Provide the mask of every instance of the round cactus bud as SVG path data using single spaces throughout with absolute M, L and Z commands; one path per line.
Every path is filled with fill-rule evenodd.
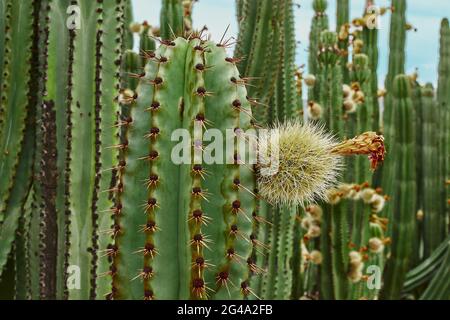
M 312 263 L 316 265 L 320 265 L 322 263 L 323 259 L 323 257 L 320 251 L 316 250 L 314 250 L 309 254 L 309 258 Z
M 318 199 L 324 199 L 326 191 L 334 185 L 338 174 L 342 167 L 342 159 L 339 154 L 331 151 L 336 145 L 331 135 L 327 133 L 320 127 L 309 124 L 302 124 L 295 119 L 281 124 L 276 124 L 271 131 L 270 139 L 259 139 L 259 150 L 270 150 L 270 140 L 278 141 L 278 163 L 271 163 L 269 158 L 264 159 L 264 154 L 261 163 L 269 165 L 260 165 L 260 169 L 264 169 L 265 174 L 260 170 L 257 176 L 260 195 L 265 199 L 274 204 L 292 204 L 296 205 L 314 202 Z
M 320 236 L 321 232 L 321 228 L 319 226 L 315 225 L 310 225 L 310 226 L 306 235 L 309 238 L 316 238 Z
M 315 76 L 311 74 L 308 74 L 304 76 L 304 80 L 305 84 L 309 87 L 313 87 L 314 86 L 316 82 L 316 78 Z
M 419 221 L 423 221 L 424 215 L 424 214 L 423 210 L 418 210 L 416 214 L 416 219 Z
M 314 220 L 319 221 L 321 220 L 323 213 L 322 209 L 320 206 L 316 205 L 310 205 L 307 210 L 310 215 Z
M 140 34 L 144 30 L 144 26 L 140 23 L 136 22 L 134 22 L 130 24 L 129 28 L 132 33 L 136 33 Z
M 350 251 L 349 254 L 349 258 L 351 263 L 361 263 L 362 261 L 362 255 L 357 251 Z
M 309 216 L 306 217 L 301 220 L 301 227 L 305 230 L 309 230 L 309 229 L 313 222 L 313 219 Z
M 133 90 L 129 89 L 124 89 L 120 94 L 118 99 L 120 104 L 127 105 L 131 104 L 134 102 L 135 98 L 135 93 Z
M 384 249 L 384 244 L 382 240 L 376 237 L 374 237 L 369 239 L 368 246 L 371 252 L 374 253 L 381 253 Z
M 308 118 L 312 120 L 318 120 L 322 117 L 323 111 L 322 107 L 318 103 L 312 102 L 310 102 L 307 109 L 308 113 Z
M 350 96 L 352 92 L 352 90 L 350 86 L 346 84 L 344 84 L 343 87 L 343 97 L 346 98 L 350 97 Z
M 375 190 L 371 188 L 364 188 L 360 193 L 360 197 L 363 201 L 363 202 L 368 204 L 371 203 L 372 203 L 373 199 L 376 194 Z
M 357 105 L 353 99 L 345 99 L 343 103 L 344 109 L 346 113 L 352 113 L 356 112 L 357 108 Z
M 378 213 L 382 211 L 385 205 L 386 200 L 384 196 L 377 194 L 375 194 L 372 198 L 371 202 L 371 206 L 372 210 L 374 213 Z

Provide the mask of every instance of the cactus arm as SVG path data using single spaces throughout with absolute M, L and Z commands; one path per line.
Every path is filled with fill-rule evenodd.
M 65 203 L 66 179 L 64 172 L 66 167 L 67 149 L 66 127 L 67 125 L 67 110 L 68 78 L 67 74 L 68 70 L 69 50 L 69 32 L 66 25 L 67 16 L 66 11 L 70 4 L 70 0 L 54 1 L 49 1 L 47 8 L 44 4 L 42 8 L 43 13 L 48 19 L 46 23 L 47 28 L 42 36 L 48 41 L 45 47 L 45 55 L 43 63 L 46 65 L 46 76 L 44 84 L 46 93 L 45 100 L 52 103 L 56 112 L 56 124 L 57 172 L 58 172 L 57 181 L 56 199 L 55 201 L 58 231 L 57 252 L 66 252 L 65 244 L 67 236 L 65 231 L 66 209 Z M 57 298 L 63 298 L 65 287 L 65 255 L 62 254 L 57 256 Z M 41 154 L 41 141 L 37 141 L 38 150 L 36 156 L 35 170 L 39 170 Z M 34 196 L 42 200 L 40 194 Z M 35 190 L 39 187 L 35 183 Z
M 161 38 L 166 40 L 171 39 L 175 36 L 181 36 L 184 31 L 183 6 L 181 0 L 162 0 L 162 5 L 160 17 Z
M 348 244 L 348 236 L 347 232 L 348 228 L 347 213 L 341 206 L 344 204 L 339 204 L 336 206 L 331 206 L 331 227 L 332 231 L 331 236 L 331 252 L 332 270 L 334 297 L 337 300 L 342 300 L 346 299 L 348 289 L 347 270 Z
M 332 221 L 331 217 L 332 211 L 330 205 L 324 205 L 324 215 L 323 220 L 321 224 L 320 247 L 320 251 L 323 255 L 323 259 L 322 263 L 320 267 L 320 298 L 326 300 L 333 300 L 334 298 L 333 270 L 332 249 L 332 241 L 331 237 L 332 231 Z
M 443 19 L 441 23 L 440 36 L 440 54 L 438 70 L 438 77 L 437 98 L 439 117 L 439 141 L 440 166 L 439 171 L 440 180 L 438 185 L 445 185 L 445 181 L 450 179 L 450 155 L 449 144 L 450 140 L 449 136 L 450 106 L 450 36 L 450 28 L 448 19 Z M 442 221 L 446 219 L 448 220 L 450 207 L 447 201 L 450 199 L 449 192 L 450 188 L 448 185 L 440 190 L 439 203 L 440 218 L 438 218 L 441 222 L 439 231 L 433 230 L 433 234 L 429 234 L 425 236 L 425 256 L 428 256 L 432 251 L 443 239 L 445 235 L 445 225 Z
M 119 183 L 123 183 L 123 190 L 118 190 L 115 223 L 119 225 L 121 232 L 116 236 L 114 245 L 118 252 L 113 256 L 116 273 L 113 277 L 113 288 L 112 297 L 119 299 L 142 299 L 144 295 L 144 284 L 137 279 L 133 281 L 129 275 L 138 275 L 144 266 L 144 257 L 140 254 L 133 254 L 146 244 L 146 234 L 138 231 L 146 222 L 146 214 L 144 206 L 148 199 L 148 192 L 144 183 L 149 177 L 150 173 L 147 167 L 147 162 L 141 158 L 149 154 L 150 142 L 145 137 L 152 121 L 150 112 L 145 110 L 153 103 L 154 89 L 149 80 L 155 79 L 158 66 L 152 59 L 145 68 L 145 77 L 141 79 L 136 91 L 139 99 L 130 105 L 132 122 L 126 130 L 126 139 L 129 146 L 122 152 L 126 163 L 125 167 L 119 170 Z M 162 47 L 156 52 L 160 56 L 164 56 L 166 47 Z
M 269 0 L 264 2 L 252 0 L 246 0 L 244 6 L 244 10 L 243 19 L 240 25 L 240 31 L 238 43 L 240 43 L 236 50 L 236 59 L 245 58 L 246 62 L 239 64 L 240 73 L 246 76 L 257 78 L 251 84 L 256 87 L 249 87 L 249 96 L 257 98 L 260 105 L 254 108 L 254 115 L 257 121 L 267 123 L 269 115 L 267 108 L 274 93 L 275 86 L 283 55 L 283 44 L 282 40 L 284 36 L 283 26 L 286 2 Z
M 278 247 L 278 251 L 277 262 L 278 270 L 282 272 L 282 274 L 278 274 L 277 280 L 275 286 L 275 299 L 282 300 L 287 300 L 290 298 L 293 279 L 294 274 L 291 265 L 291 261 L 293 254 L 293 235 L 295 212 L 292 207 L 285 207 L 280 209 L 281 219 L 279 235 L 277 247 Z M 296 273 L 295 276 L 299 276 Z
M 283 114 L 281 114 L 280 120 L 296 116 L 298 109 L 296 96 L 292 93 L 296 92 L 295 71 L 295 58 L 296 46 L 295 33 L 294 10 L 292 1 L 286 1 L 284 9 L 285 10 L 284 17 L 284 25 L 283 29 L 284 33 L 282 70 L 279 74 L 278 78 L 279 78 L 277 85 L 277 90 L 280 91 L 282 100 L 278 102 L 283 106 Z
M 151 162 L 151 173 L 156 173 L 160 181 L 151 193 L 151 197 L 156 199 L 160 206 L 154 210 L 155 220 L 161 231 L 155 232 L 152 239 L 159 253 L 151 262 L 156 276 L 150 283 L 156 299 L 188 299 L 190 292 L 190 258 L 191 252 L 197 249 L 195 245 L 189 245 L 189 241 L 195 236 L 190 234 L 188 227 L 189 214 L 194 203 L 200 201 L 201 197 L 193 193 L 194 184 L 192 180 L 190 166 L 185 164 L 177 165 L 170 160 L 172 149 L 175 143 L 171 141 L 170 134 L 179 128 L 190 129 L 195 117 L 195 108 L 201 108 L 202 99 L 194 94 L 203 81 L 201 72 L 196 72 L 195 66 L 201 54 L 192 48 L 186 41 L 177 39 L 175 47 L 168 47 L 164 55 L 169 61 L 160 64 L 156 76 L 161 77 L 164 81 L 162 85 L 156 87 L 154 97 L 161 105 L 161 109 L 152 113 L 152 125 L 161 129 L 161 134 L 152 142 L 151 149 L 158 152 L 158 159 Z M 186 70 L 182 73 L 183 81 L 178 81 L 180 70 Z M 169 283 L 167 279 L 176 279 Z M 178 192 L 172 193 L 173 187 Z M 175 242 L 176 248 L 172 248 Z
M 134 38 L 133 33 L 129 31 L 130 25 L 134 22 L 133 13 L 133 9 L 131 0 L 125 0 L 123 1 L 123 5 L 124 23 L 123 21 L 124 27 L 123 37 L 122 41 L 125 49 L 127 49 L 132 50 L 134 46 Z
M 69 265 L 80 267 L 80 288 L 69 288 L 69 299 L 87 299 L 91 297 L 91 270 L 95 257 L 96 241 L 93 237 L 97 222 L 92 210 L 92 206 L 94 202 L 93 195 L 97 188 L 95 176 L 99 168 L 96 168 L 96 153 L 99 147 L 99 143 L 96 139 L 96 113 L 98 106 L 95 99 L 98 94 L 98 84 L 94 85 L 99 67 L 96 63 L 97 44 L 99 20 L 102 16 L 101 11 L 103 4 L 86 0 L 76 2 L 80 9 L 81 26 L 76 32 L 74 43 L 72 85 L 70 94 L 71 98 L 71 130 L 69 139 L 71 144 L 70 157 L 70 171 L 69 175 L 70 191 L 69 195 L 70 223 L 70 241 Z
M 394 84 L 394 98 L 393 102 L 395 127 L 394 137 L 396 152 L 395 156 L 389 159 L 390 162 L 394 161 L 399 166 L 395 166 L 394 175 L 388 178 L 395 181 L 397 185 L 392 190 L 393 195 L 392 204 L 393 216 L 392 223 L 392 238 L 391 257 L 387 262 L 384 286 L 382 293 L 382 298 L 394 299 L 399 298 L 403 284 L 409 265 L 409 260 L 411 253 L 411 244 L 414 234 L 413 235 L 416 205 L 415 158 L 414 151 L 415 139 L 414 116 L 415 116 L 410 95 L 411 91 L 408 76 L 400 75 L 396 77 Z
M 221 165 L 207 165 L 205 170 L 216 172 L 218 179 L 206 179 L 205 187 L 214 199 L 204 205 L 205 212 L 210 216 L 213 222 L 205 228 L 205 233 L 214 235 L 215 239 L 211 239 L 217 244 L 216 252 L 206 251 L 205 258 L 217 266 L 215 273 L 207 275 L 205 279 L 207 283 L 213 283 L 218 280 L 212 280 L 222 271 L 228 272 L 230 281 L 235 285 L 228 284 L 230 294 L 223 285 L 213 297 L 217 299 L 242 299 L 243 295 L 241 284 L 249 278 L 249 274 L 246 259 L 251 256 L 252 246 L 247 241 L 252 231 L 252 215 L 255 210 L 255 201 L 245 189 L 253 192 L 254 186 L 254 180 L 248 165 L 240 165 L 232 159 L 233 155 L 227 154 L 227 161 L 233 164 Z M 216 93 L 206 101 L 206 119 L 210 121 L 224 134 L 226 130 L 240 128 L 246 131 L 250 126 L 251 109 L 246 97 L 246 91 L 244 85 L 233 83 L 232 78 L 239 79 L 239 73 L 234 64 L 225 60 L 227 58 L 225 49 L 211 44 L 211 53 L 206 53 L 206 64 L 216 66 L 205 74 L 206 89 Z M 247 137 L 240 135 L 234 149 L 239 161 L 243 156 L 239 141 Z M 230 231 L 233 225 L 237 226 L 240 235 L 232 235 Z M 242 105 L 238 108 L 231 107 L 234 101 L 239 101 Z M 239 187 L 235 183 L 235 179 L 239 180 Z M 213 208 L 222 207 L 221 211 Z M 239 203 L 240 207 L 235 206 Z
M 30 63 L 23 63 L 32 59 L 31 50 L 31 44 L 33 21 L 33 1 L 29 0 L 20 2 L 8 1 L 5 2 L 6 10 L 5 33 L 4 61 L 2 85 L 2 93 L 0 107 L 0 148 L 0 224 L 5 218 L 6 205 L 13 185 L 14 178 L 17 174 L 17 166 L 21 149 L 27 111 L 30 75 Z
M 336 32 L 339 34 L 342 28 L 345 28 L 345 25 L 349 23 L 350 15 L 350 5 L 349 0 L 337 0 L 336 13 L 337 19 Z M 342 69 L 343 81 L 345 83 L 349 83 L 349 71 L 347 66 L 348 62 L 348 51 L 349 41 L 348 36 L 343 38 L 339 37 L 338 45 L 340 50 L 342 50 L 342 56 L 340 60 L 340 64 Z
M 439 130 L 436 126 L 436 123 L 439 123 L 439 108 L 437 104 L 434 100 L 434 91 L 432 85 L 427 85 L 422 91 L 422 99 L 421 110 L 423 122 L 421 127 L 423 136 L 423 141 L 421 145 L 422 159 L 421 168 L 426 168 L 426 174 L 423 174 L 422 181 L 423 208 L 424 215 L 423 230 L 425 257 L 429 256 L 430 252 L 434 247 L 436 242 L 441 238 L 443 229 L 445 224 L 443 220 L 443 215 L 440 213 L 439 196 L 436 192 L 435 186 L 439 185 L 440 178 L 439 169 L 436 165 L 436 155 L 439 151 Z
M 103 9 L 103 23 L 102 30 L 121 30 L 118 32 L 103 32 L 101 38 L 102 45 L 100 52 L 102 56 L 101 67 L 99 74 L 101 81 L 99 92 L 101 96 L 97 98 L 98 107 L 101 108 L 96 115 L 96 120 L 100 121 L 100 132 L 97 137 L 103 149 L 98 148 L 100 153 L 97 157 L 97 164 L 106 169 L 113 168 L 117 161 L 119 154 L 118 150 L 114 148 L 107 148 L 119 144 L 119 130 L 117 124 L 117 116 L 119 112 L 118 100 L 119 96 L 120 80 L 120 68 L 122 60 L 121 50 L 123 37 L 122 33 L 124 29 L 123 23 L 124 19 L 123 9 L 124 1 L 108 0 L 104 0 Z M 100 174 L 98 183 L 97 200 L 94 211 L 102 211 L 107 210 L 113 206 L 113 194 L 104 191 L 114 187 L 113 183 L 116 178 L 116 170 L 107 170 Z M 110 269 L 111 264 L 107 256 L 98 255 L 96 265 L 97 284 L 96 285 L 96 297 L 102 299 L 108 293 L 111 288 L 111 282 L 109 277 L 99 277 L 98 275 L 107 273 Z M 110 235 L 112 234 L 104 231 L 114 228 L 113 218 L 110 214 L 94 213 L 99 215 L 98 224 L 98 248 L 105 248 L 114 241 Z
M 379 110 L 378 87 L 378 75 L 377 73 L 379 60 L 378 37 L 378 32 L 379 32 L 377 28 L 369 28 L 365 25 L 362 32 L 362 39 L 364 43 L 363 49 L 363 53 L 367 55 L 369 59 L 370 77 L 370 91 L 366 93 L 371 95 L 372 106 L 371 107 L 373 113 L 372 120 L 372 128 L 377 131 L 379 130 L 380 126 L 380 114 Z M 375 1 L 371 1 L 372 5 Z M 364 13 L 366 15 L 366 8 Z
M 302 270 L 302 264 L 303 262 L 301 249 L 303 234 L 301 227 L 300 221 L 300 217 L 297 212 L 294 219 L 293 234 L 293 242 L 292 265 L 292 275 L 293 281 L 291 294 L 290 299 L 297 300 L 302 296 L 303 292 L 304 279 L 305 277 L 304 273 Z
M 22 212 L 22 207 L 30 189 L 32 176 L 32 167 L 34 151 L 34 126 L 32 126 L 29 119 L 27 122 L 27 128 L 25 132 L 25 137 L 23 141 L 23 149 L 21 153 L 21 158 L 17 168 L 17 172 L 11 192 L 10 199 L 9 197 L 6 210 L 7 215 L 0 229 L 0 274 L 6 264 L 11 248 L 13 242 L 16 236 L 16 232 Z
M 311 26 L 311 30 L 309 36 L 308 72 L 312 75 L 318 76 L 320 64 L 318 60 L 320 36 L 323 31 L 327 30 L 329 25 L 327 13 L 325 12 L 328 4 L 326 0 L 313 0 L 313 8 L 315 12 L 315 16 L 313 18 Z M 314 87 L 309 89 L 308 94 L 308 101 L 317 101 L 319 98 L 319 86 L 316 84 Z

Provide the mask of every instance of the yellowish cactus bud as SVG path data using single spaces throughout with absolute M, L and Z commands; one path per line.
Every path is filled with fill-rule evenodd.
M 343 106 L 346 113 L 355 113 L 357 109 L 357 103 L 352 99 L 345 99 L 343 103 Z
M 309 259 L 312 263 L 316 265 L 320 265 L 322 263 L 323 259 L 323 257 L 320 251 L 316 250 L 313 250 L 309 255 Z
M 311 74 L 307 74 L 306 76 L 305 74 L 303 78 L 305 83 L 308 87 L 312 87 L 314 86 L 316 82 L 316 78 L 315 76 Z
M 372 237 L 374 238 L 370 238 L 368 244 L 369 250 L 373 253 L 379 253 L 383 252 L 384 248 L 384 244 L 382 240 L 376 237 Z
M 129 28 L 132 33 L 134 33 L 141 34 L 144 29 L 144 26 L 140 23 L 134 22 L 130 24 Z
M 321 105 L 315 102 L 310 102 L 308 105 L 307 112 L 308 110 L 308 118 L 310 118 L 312 120 L 318 120 L 322 117 L 323 111 Z

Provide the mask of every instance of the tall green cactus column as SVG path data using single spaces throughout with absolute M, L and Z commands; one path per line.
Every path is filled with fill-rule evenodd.
M 343 79 L 343 83 L 349 83 L 349 72 L 347 67 L 349 54 L 348 53 L 349 42 L 350 4 L 350 0 L 337 0 L 336 13 L 337 20 L 336 25 L 336 31 L 338 34 L 338 45 L 341 51 L 341 55 L 342 55 L 340 64 L 342 69 Z
M 423 194 L 424 232 L 423 232 L 426 258 L 434 243 L 441 237 L 441 233 L 444 232 L 445 224 L 444 218 L 440 210 L 442 208 L 439 204 L 440 194 L 436 192 L 436 187 L 442 179 L 439 173 L 439 167 L 436 166 L 437 160 L 436 158 L 439 153 L 439 129 L 436 125 L 439 121 L 439 108 L 434 98 L 435 95 L 433 85 L 427 84 L 422 90 L 422 98 L 421 111 L 423 120 L 421 125 L 423 140 L 420 149 L 422 154 L 421 158 L 422 162 L 421 164 L 422 169 L 427 169 L 423 173 L 422 177 L 419 181 L 423 183 Z
M 324 205 L 324 215 L 321 226 L 320 250 L 321 250 L 323 257 L 320 276 L 320 286 L 322 299 L 345 299 L 347 292 L 347 287 L 346 270 L 347 258 L 345 253 L 348 243 L 347 226 L 347 213 L 342 205 L 336 206 Z M 318 56 L 319 66 L 316 86 L 319 88 L 319 102 L 323 109 L 323 120 L 328 130 L 340 138 L 343 138 L 343 128 L 342 89 L 343 81 L 340 60 L 337 33 L 329 31 L 323 31 L 320 35 L 319 52 Z
M 255 99 L 255 105 L 253 109 L 254 116 L 257 121 L 261 123 L 268 123 L 271 114 L 270 107 L 271 100 L 275 93 L 275 87 L 280 70 L 282 66 L 285 47 L 283 43 L 286 32 L 293 32 L 291 31 L 285 31 L 285 8 L 289 6 L 289 0 L 278 1 L 270 0 L 266 1 L 248 0 L 242 0 L 241 20 L 239 22 L 239 35 L 237 45 L 235 52 L 235 59 L 239 61 L 238 65 L 240 73 L 249 79 L 249 96 Z
M 380 16 L 378 16 L 374 13 L 367 12 L 369 4 L 374 5 L 374 0 L 367 0 L 364 15 L 366 17 L 362 32 L 362 39 L 364 43 L 363 49 L 363 53 L 366 54 L 369 60 L 370 73 L 370 92 L 365 92 L 366 96 L 370 95 L 371 97 L 373 114 L 372 119 L 373 123 L 372 128 L 378 132 L 380 128 L 380 112 L 378 94 L 378 73 L 377 73 L 379 61 L 378 37 L 379 31 L 377 27 L 368 25 L 368 18 L 370 18 L 372 22 L 377 22 L 372 19 L 380 19 Z
M 120 299 L 239 299 L 252 293 L 248 285 L 250 266 L 246 262 L 253 249 L 249 238 L 253 229 L 252 215 L 256 208 L 253 193 L 254 179 L 249 167 L 240 163 L 241 154 L 234 134 L 226 138 L 232 152 L 225 154 L 227 163 L 219 164 L 209 161 L 201 162 L 204 156 L 211 156 L 213 151 L 210 147 L 202 148 L 199 132 L 213 124 L 224 136 L 227 130 L 236 133 L 250 128 L 251 111 L 244 84 L 239 81 L 239 74 L 232 58 L 227 57 L 224 45 L 201 41 L 193 34 L 190 40 L 179 38 L 173 41 L 164 41 L 153 58 L 149 60 L 131 105 L 131 121 L 127 135 L 128 145 L 120 169 L 117 184 L 117 202 L 112 210 L 118 232 L 113 245 L 107 247 L 107 253 L 113 260 L 110 274 L 113 286 L 109 298 Z
M 395 141 L 392 137 L 395 135 L 395 127 L 393 99 L 393 81 L 397 74 L 404 74 L 405 56 L 406 32 L 406 0 L 394 0 L 392 3 L 394 9 L 391 16 L 390 33 L 389 48 L 390 48 L 388 73 L 386 78 L 385 85 L 387 92 L 384 102 L 383 122 L 381 128 L 385 138 L 386 149 L 389 154 L 392 160 L 398 150 L 394 149 Z M 395 173 L 395 162 L 391 161 L 387 161 L 380 169 L 381 180 L 380 184 L 386 194 L 391 197 L 394 197 L 394 185 L 396 182 L 392 178 Z M 386 210 L 387 217 L 391 220 L 390 227 L 397 223 L 390 216 L 393 210 L 389 201 Z
M 384 284 L 381 296 L 385 299 L 399 299 L 406 273 L 409 267 L 409 261 L 411 254 L 411 245 L 414 235 L 414 226 L 416 214 L 416 182 L 415 159 L 415 142 L 416 144 L 414 119 L 415 115 L 411 97 L 410 78 L 404 75 L 400 75 L 395 78 L 393 90 L 392 109 L 393 107 L 393 121 L 392 125 L 394 129 L 391 139 L 393 143 L 392 148 L 397 151 L 390 156 L 385 163 L 393 168 L 392 175 L 388 177 L 384 176 L 387 172 L 383 171 L 383 176 L 395 182 L 395 184 L 391 190 L 392 197 L 390 207 L 392 211 L 392 244 L 390 256 L 387 262 Z
M 318 75 L 320 62 L 318 61 L 319 47 L 321 37 L 321 33 L 329 28 L 328 15 L 327 17 L 326 11 L 328 4 L 327 0 L 314 0 L 312 5 L 315 12 L 315 15 L 312 21 L 309 37 L 308 71 L 310 75 L 317 77 Z M 316 85 L 308 90 L 308 101 L 317 101 L 319 98 L 319 87 L 316 83 Z
M 36 40 L 34 30 L 38 17 L 35 8 L 39 5 L 38 1 L 27 0 L 22 2 L 12 1 L 2 1 L 0 6 L 2 19 L 0 58 L 1 65 L 0 104 L 0 272 L 4 267 L 7 261 L 19 222 L 22 205 L 26 198 L 28 193 L 32 176 L 32 160 L 34 152 L 34 140 L 35 132 L 32 125 L 34 121 L 36 94 L 36 82 L 40 79 L 31 77 L 32 66 L 36 61 L 35 51 L 31 51 Z
M 434 230 L 432 234 L 425 234 L 425 256 L 429 256 L 431 253 L 445 237 L 445 223 L 450 215 L 450 204 L 447 202 L 450 197 L 450 186 L 445 182 L 450 179 L 450 139 L 449 135 L 450 127 L 449 123 L 450 119 L 450 29 L 448 19 L 443 19 L 441 24 L 440 35 L 440 58 L 439 62 L 437 96 L 439 119 L 439 138 L 440 169 L 439 169 L 441 180 L 438 185 L 440 189 L 440 195 L 439 199 L 440 207 L 440 213 L 435 217 L 430 217 L 429 221 L 425 215 L 425 223 L 439 228 Z

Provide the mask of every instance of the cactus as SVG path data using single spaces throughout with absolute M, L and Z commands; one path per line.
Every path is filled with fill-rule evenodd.
M 450 179 L 449 140 L 449 134 L 450 108 L 450 75 L 450 29 L 448 19 L 443 19 L 441 24 L 440 35 L 440 55 L 438 75 L 437 100 L 439 117 L 442 121 L 439 122 L 439 146 L 440 162 L 439 175 L 441 179 L 438 185 L 445 185 L 446 181 Z M 436 220 L 430 223 L 436 227 L 439 223 L 439 229 L 433 229 L 433 234 L 425 234 L 425 256 L 428 256 L 445 237 L 445 225 L 444 221 L 448 220 L 450 207 L 448 202 L 450 191 L 448 186 L 441 189 L 439 198 L 440 208 L 440 213 L 437 213 Z M 424 223 L 427 224 L 427 219 Z
M 319 47 L 321 39 L 321 33 L 326 30 L 327 30 L 329 25 L 328 18 L 326 11 L 328 5 L 327 0 L 314 0 L 312 4 L 314 11 L 315 11 L 315 15 L 312 21 L 310 34 L 309 35 L 309 46 L 308 67 L 308 71 L 310 75 L 318 76 L 320 62 L 318 61 Z M 308 101 L 316 101 L 319 99 L 318 94 L 319 86 L 316 85 L 308 91 Z
M 348 62 L 348 56 L 349 34 L 349 29 L 350 25 L 349 23 L 350 9 L 350 5 L 349 0 L 337 0 L 336 13 L 337 18 L 336 25 L 336 31 L 338 35 L 338 45 L 342 55 L 340 63 L 342 69 L 343 79 L 343 83 L 349 83 L 349 71 L 347 66 Z
M 169 39 L 177 36 L 181 36 L 192 31 L 192 15 L 193 5 L 196 0 L 162 0 L 162 7 L 160 15 L 161 38 L 165 39 Z
M 369 67 L 372 72 L 370 72 L 370 91 L 366 92 L 366 94 L 371 96 L 373 115 L 372 122 L 373 120 L 372 129 L 379 131 L 380 125 L 380 113 L 379 109 L 378 88 L 378 77 L 377 73 L 379 58 L 378 40 L 378 36 L 379 30 L 375 27 L 369 27 L 366 22 L 363 27 L 362 34 L 362 39 L 364 44 L 363 49 L 363 53 L 366 54 L 369 59 Z M 367 0 L 366 6 L 364 14 L 365 17 L 365 21 L 370 18 L 380 19 L 380 17 L 376 16 L 367 12 L 369 4 L 374 5 L 374 1 L 370 0 Z
M 384 188 L 385 192 L 392 195 L 391 205 L 388 207 L 393 209 L 391 224 L 392 232 L 392 237 L 391 256 L 387 263 L 382 297 L 390 299 L 399 299 L 404 279 L 409 266 L 409 261 L 411 253 L 411 245 L 414 235 L 414 224 L 416 209 L 416 185 L 415 158 L 414 149 L 415 143 L 414 112 L 411 97 L 410 79 L 404 75 L 400 75 L 395 78 L 393 92 L 392 108 L 394 109 L 392 126 L 395 128 L 390 140 L 395 144 L 391 147 L 397 152 L 387 160 L 386 164 L 393 169 L 390 176 L 385 176 L 388 172 L 383 169 L 383 176 L 392 181 L 397 182 L 388 188 Z
M 12 1 L 2 1 L 2 14 L 4 18 L 4 33 L 2 40 L 4 44 L 1 49 L 2 65 L 0 115 L 0 238 L 0 271 L 4 268 L 7 261 L 19 222 L 22 205 L 27 196 L 32 178 L 32 165 L 34 150 L 34 143 L 35 129 L 33 125 L 35 118 L 35 108 L 34 104 L 38 99 L 36 87 L 39 83 L 37 78 L 31 76 L 36 69 L 31 66 L 36 64 L 35 45 L 37 40 L 33 31 L 37 20 L 36 13 L 37 2 L 29 0 L 20 2 Z
M 279 78 L 278 73 L 282 68 L 284 55 L 289 53 L 285 53 L 283 39 L 287 32 L 293 33 L 293 30 L 285 30 L 294 26 L 285 24 L 285 17 L 286 9 L 291 6 L 292 1 L 271 1 L 241 0 L 241 17 L 239 27 L 239 35 L 235 53 L 235 59 L 239 61 L 238 67 L 241 74 L 246 76 L 252 85 L 249 89 L 249 96 L 256 99 L 255 102 L 257 104 L 253 109 L 254 116 L 257 121 L 264 124 L 270 122 L 273 115 L 269 110 L 269 105 L 273 96 L 275 95 L 275 84 Z M 288 43 L 287 46 L 292 46 L 292 43 Z

